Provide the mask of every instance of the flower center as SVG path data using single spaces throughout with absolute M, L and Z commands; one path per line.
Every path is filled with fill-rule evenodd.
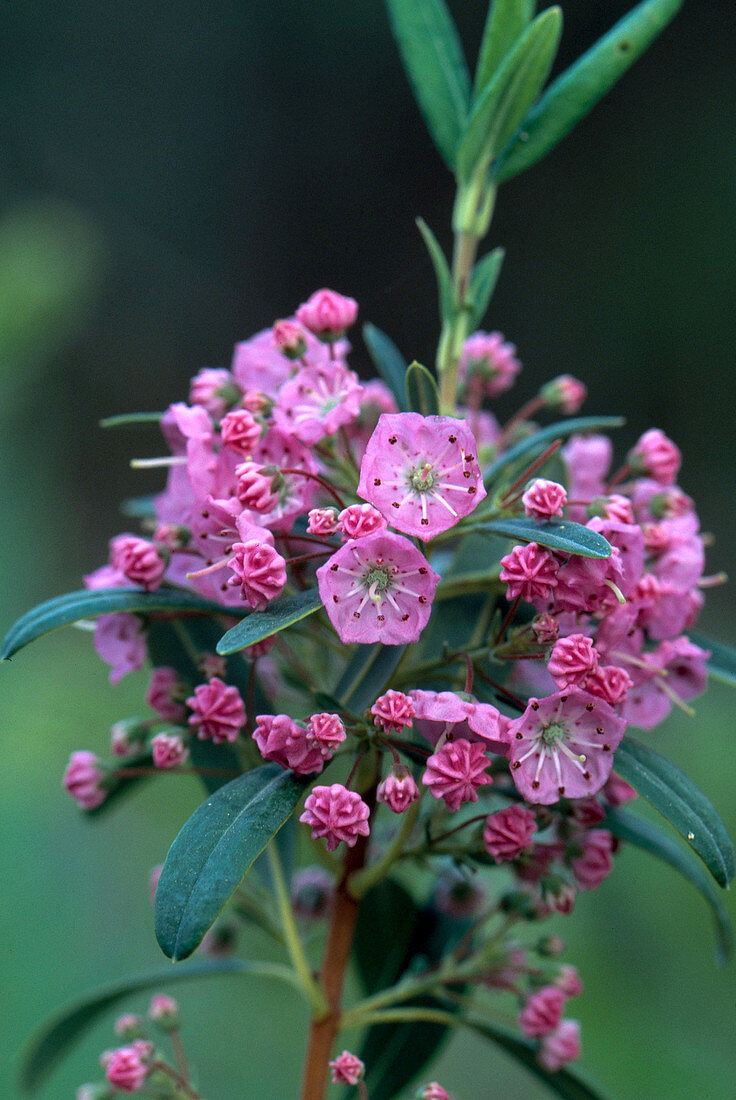
M 557 744 L 558 741 L 562 740 L 566 737 L 567 733 L 564 727 L 557 722 L 552 722 L 542 727 L 541 732 L 541 740 L 547 746 L 551 747 Z
M 377 603 L 381 603 L 381 596 L 392 585 L 392 577 L 388 570 L 384 567 L 375 566 L 364 576 L 364 583 L 368 591 L 369 597 Z
M 418 467 L 413 467 L 408 475 L 408 483 L 413 490 L 422 493 L 431 491 L 434 485 L 436 479 L 436 475 L 430 463 L 426 462 Z

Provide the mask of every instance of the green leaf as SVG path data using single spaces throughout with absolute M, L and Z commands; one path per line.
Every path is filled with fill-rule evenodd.
M 682 771 L 668 760 L 644 744 L 628 736 L 620 744 L 615 755 L 615 770 L 662 814 L 684 838 L 705 864 L 719 885 L 727 887 L 736 872 L 736 862 L 733 845 L 722 821 L 712 804 Z
M 473 332 L 479 327 L 486 313 L 497 283 L 505 253 L 503 248 L 496 248 L 477 263 L 472 274 L 469 292 L 469 311 L 468 331 Z
M 706 636 L 697 631 L 688 631 L 689 636 L 692 642 L 702 648 L 710 651 L 711 655 L 707 663 L 707 669 L 710 677 L 736 688 L 736 650 L 731 647 Z
M 432 262 L 438 287 L 440 321 L 444 322 L 450 318 L 454 309 L 454 294 L 451 274 L 445 256 L 439 243 L 429 227 L 422 218 L 418 216 L 416 223 L 424 240 Z
M 484 477 L 484 484 L 488 491 L 498 476 L 524 459 L 530 462 L 533 458 L 542 453 L 548 444 L 558 438 L 563 439 L 575 433 L 592 432 L 617 428 L 625 425 L 625 419 L 618 416 L 591 416 L 575 418 L 558 422 L 539 430 L 529 437 L 520 441 L 498 457 L 487 470 Z
M 417 922 L 418 910 L 413 898 L 403 886 L 389 878 L 385 878 L 367 892 L 361 902 L 355 933 L 354 955 L 360 977 L 367 995 L 371 995 L 391 986 L 399 979 L 406 963 Z M 376 950 L 376 944 L 381 944 L 381 951 Z
M 343 707 L 349 707 L 355 713 L 360 714 L 374 702 L 390 684 L 390 681 L 406 651 L 407 646 L 385 646 L 379 643 L 371 645 L 357 645 L 355 653 L 344 670 L 334 691 L 335 696 Z
M 55 1067 L 66 1055 L 70 1049 L 106 1010 L 130 995 L 183 980 L 215 976 L 219 974 L 258 974 L 262 968 L 257 964 L 234 958 L 199 960 L 174 969 L 170 966 L 112 982 L 79 998 L 52 1017 L 30 1041 L 24 1053 L 20 1069 L 20 1088 L 25 1094 L 37 1091 Z
M 318 610 L 322 605 L 317 588 L 313 588 L 294 596 L 286 597 L 273 602 L 267 609 L 261 612 L 254 612 L 226 633 L 217 644 L 217 653 L 226 656 L 236 652 L 292 625 L 298 621 Z
M 407 401 L 410 409 L 420 413 L 424 416 L 438 415 L 439 410 L 439 394 L 434 377 L 424 366 L 415 361 L 408 366 L 405 378 Z
M 465 131 L 457 150 L 457 177 L 465 183 L 478 176 L 511 138 L 535 101 L 548 75 L 558 47 L 562 26 L 562 13 L 558 7 L 551 7 L 535 19 L 505 56 L 473 106 Z
M 612 549 L 607 540 L 601 535 L 580 524 L 565 520 L 556 520 L 540 523 L 531 518 L 514 518 L 493 520 L 466 528 L 477 533 L 503 536 L 523 542 L 535 542 L 550 549 L 585 557 L 604 559 L 611 555 Z
M 538 1044 L 522 1038 L 501 1025 L 467 1019 L 462 1021 L 464 1025 L 501 1048 L 522 1064 L 548 1087 L 552 1093 L 567 1100 L 603 1100 L 603 1095 L 586 1082 L 580 1074 L 564 1068 L 553 1073 L 548 1072 L 537 1060 Z
M 474 82 L 474 91 L 476 100 L 505 56 L 529 23 L 534 13 L 535 0 L 492 0 L 488 13 L 484 30 Z
M 656 856 L 677 870 L 702 894 L 712 910 L 717 946 L 717 956 L 719 964 L 724 965 L 733 951 L 733 930 L 727 910 L 718 892 L 700 863 L 695 861 L 690 854 L 671 838 L 644 819 L 633 813 L 618 809 L 609 809 L 604 825 L 616 836 Z
M 146 615 L 155 612 L 207 613 L 220 615 L 249 614 L 246 610 L 226 608 L 193 593 L 165 586 L 150 594 L 139 588 L 127 587 L 77 591 L 53 598 L 23 615 L 9 630 L 3 642 L 0 659 L 7 660 L 22 648 L 42 635 L 85 618 L 120 612 L 128 612 Z
M 644 0 L 617 24 L 575 63 L 554 81 L 523 122 L 521 129 L 501 155 L 492 171 L 493 179 L 498 183 L 510 179 L 535 163 L 559 143 L 575 124 L 587 114 L 644 51 L 681 8 L 683 0 Z
M 391 339 L 373 324 L 368 323 L 363 326 L 362 332 L 364 341 L 375 366 L 380 375 L 391 391 L 397 404 L 399 411 L 407 411 L 405 388 L 405 376 L 407 365 L 404 357 Z
M 159 412 L 137 412 L 135 413 L 118 414 L 103 419 L 99 421 L 101 428 L 111 428 L 133 426 L 148 423 L 159 423 L 164 414 Z
M 386 0 L 392 30 L 416 98 L 437 148 L 449 167 L 454 168 L 455 150 L 465 126 L 470 99 L 470 78 L 457 31 L 443 0 Z
M 172 844 L 163 867 L 156 892 L 155 919 L 156 936 L 164 954 L 176 961 L 185 958 L 194 951 L 254 861 L 293 812 L 304 791 L 305 783 L 276 764 L 266 764 L 236 778 L 208 797 L 187 821 Z

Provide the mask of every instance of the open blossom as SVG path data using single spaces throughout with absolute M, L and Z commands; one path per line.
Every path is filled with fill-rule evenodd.
M 378 698 L 371 708 L 371 713 L 374 717 L 374 724 L 383 729 L 385 733 L 400 733 L 403 729 L 412 727 L 413 719 L 415 712 L 413 701 L 410 697 L 401 692 L 389 689 L 385 694 Z
M 442 798 L 450 811 L 456 811 L 464 801 L 478 801 L 478 788 L 492 782 L 491 777 L 486 774 L 486 770 L 490 763 L 482 743 L 459 739 L 452 742 L 447 742 L 428 758 L 426 769 L 421 780 L 435 798 Z
M 228 584 L 240 588 L 243 599 L 255 610 L 263 610 L 269 602 L 281 594 L 286 583 L 286 561 L 264 537 L 234 543 L 232 547 L 233 557 L 226 563 L 234 575 L 228 580 Z
M 217 744 L 227 741 L 235 741 L 241 728 L 245 725 L 246 719 L 245 705 L 236 687 L 226 685 L 219 677 L 213 677 L 208 683 L 195 687 L 193 695 L 185 701 L 192 711 L 189 720 L 189 724 L 196 727 L 199 739 L 211 738 Z
M 262 427 L 249 410 L 241 408 L 230 411 L 220 423 L 222 443 L 237 454 L 243 456 L 250 456 L 260 440 L 262 433 Z
M 519 1025 L 524 1034 L 530 1037 L 538 1038 L 548 1034 L 556 1029 L 560 1022 L 564 1005 L 567 999 L 566 995 L 558 986 L 546 985 L 530 995 L 519 1015 Z
M 500 580 L 508 586 L 508 599 L 514 599 L 519 596 L 527 602 L 544 601 L 549 600 L 556 585 L 560 564 L 553 554 L 536 543 L 532 542 L 527 544 L 515 546 L 510 553 L 502 558 Z
M 325 288 L 314 292 L 306 303 L 302 304 L 296 312 L 297 319 L 308 330 L 321 339 L 331 341 L 342 334 L 354 323 L 357 316 L 358 306 L 355 300 Z
M 440 578 L 410 541 L 386 530 L 347 543 L 316 571 L 319 593 L 329 618 L 342 641 L 367 643 L 379 641 L 385 645 L 396 645 L 417 641 L 429 618 L 435 590 Z
M 363 391 L 356 374 L 343 363 L 336 361 L 321 365 L 304 367 L 281 388 L 273 413 L 275 422 L 283 431 L 295 435 L 302 443 L 313 445 L 325 436 L 333 434 L 358 417 L 360 410 L 360 401 Z
M 476 442 L 465 421 L 443 416 L 422 417 L 419 413 L 408 412 L 396 414 L 382 414 L 366 448 L 362 462 L 358 494 L 375 506 L 396 529 L 427 541 L 458 523 L 460 519 L 469 514 L 486 495 L 481 472 L 476 456 Z
M 613 762 L 613 754 L 624 734 L 626 723 L 606 702 L 577 688 L 571 688 L 542 699 L 531 699 L 523 715 L 509 724 L 509 755 L 512 776 L 519 792 L 530 802 L 548 805 L 557 802 L 561 797 L 580 798 L 597 793 L 609 777 Z
M 376 797 L 377 801 L 386 805 L 395 813 L 403 813 L 415 802 L 421 797 L 421 792 L 415 780 L 405 765 L 395 765 L 389 774 L 378 786 Z
M 329 1062 L 331 1073 L 331 1079 L 333 1083 L 343 1083 L 349 1085 L 355 1085 L 364 1077 L 365 1065 L 359 1058 L 345 1049 L 340 1056 L 334 1060 Z
M 343 541 L 364 537 L 384 529 L 387 525 L 384 517 L 373 505 L 366 503 L 349 506 L 340 512 L 338 518 L 338 528 L 342 533 Z
M 305 810 L 298 819 L 311 827 L 313 839 L 325 838 L 328 851 L 332 851 L 343 841 L 350 847 L 354 846 L 359 836 L 368 836 L 370 832 L 368 820 L 370 813 L 369 807 L 356 792 L 352 792 L 341 784 L 337 783 L 328 786 L 315 786 L 305 802 Z
M 470 697 L 463 697 L 456 693 L 447 691 L 437 692 L 415 689 L 409 693 L 414 709 L 417 732 L 435 746 L 444 735 L 451 740 L 465 739 L 470 742 L 479 742 L 487 750 L 503 756 L 507 754 L 507 719 L 491 704 L 479 703 Z
M 545 521 L 554 516 L 562 516 L 564 507 L 567 501 L 567 493 L 564 487 L 556 482 L 536 477 L 521 497 L 526 515 L 540 521 Z
M 112 540 L 111 547 L 111 565 L 133 583 L 141 585 L 147 591 L 154 591 L 160 586 L 166 569 L 166 564 L 154 543 L 138 537 L 122 535 Z
M 579 632 L 557 640 L 554 645 L 547 666 L 549 672 L 560 690 L 572 686 L 585 687 L 588 676 L 598 668 L 598 654 L 591 639 Z
M 151 744 L 154 766 L 164 769 L 175 767 L 184 763 L 189 755 L 189 751 L 180 735 L 175 733 L 160 732 L 153 737 Z
M 641 436 L 629 455 L 629 461 L 636 473 L 642 473 L 652 478 L 662 486 L 668 487 L 674 485 L 681 465 L 681 453 L 675 444 L 659 429 L 650 429 Z
M 512 804 L 487 816 L 483 832 L 483 840 L 485 848 L 497 863 L 514 859 L 518 856 L 530 845 L 533 835 L 537 830 L 536 815 L 530 808 L 516 804 Z
M 105 772 L 101 769 L 97 756 L 90 751 L 83 750 L 72 753 L 63 778 L 63 784 L 66 789 L 84 810 L 93 810 L 105 800 L 107 791 L 99 785 L 105 777 Z
M 567 1064 L 580 1058 L 582 1051 L 580 1039 L 580 1026 L 577 1020 L 562 1020 L 556 1029 L 543 1038 L 537 1058 L 541 1065 L 550 1072 L 555 1072 Z
M 257 716 L 253 737 L 263 758 L 277 763 L 282 767 L 291 769 L 298 774 L 309 774 L 321 772 L 324 766 L 325 755 L 320 744 L 309 738 L 307 730 L 295 723 L 287 714 Z

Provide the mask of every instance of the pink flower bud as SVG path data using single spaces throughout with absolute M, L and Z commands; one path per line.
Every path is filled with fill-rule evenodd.
M 324 759 L 329 759 L 346 737 L 345 727 L 339 715 L 327 713 L 320 713 L 311 716 L 306 729 L 306 741 L 317 747 Z
M 244 393 L 241 403 L 243 407 L 253 414 L 267 414 L 272 406 L 272 399 L 260 390 L 250 389 Z
M 589 693 L 604 700 L 611 705 L 615 706 L 626 698 L 628 691 L 633 685 L 633 681 L 627 672 L 619 666 L 600 666 L 591 672 L 585 682 L 585 690 Z
M 255 660 L 268 654 L 275 643 L 276 639 L 275 635 L 271 635 L 245 648 L 244 653 L 249 660 Z
M 246 721 L 245 707 L 237 688 L 227 685 L 215 676 L 207 684 L 196 686 L 193 695 L 186 700 L 187 705 L 192 711 L 188 723 L 195 727 L 200 740 L 211 738 L 217 744 L 227 741 L 234 742 Z
M 392 732 L 399 733 L 405 728 L 411 728 L 415 714 L 414 703 L 410 697 L 401 692 L 389 689 L 384 695 L 378 698 L 371 708 L 371 712 L 374 716 L 374 724 L 382 729 L 388 734 Z
M 483 841 L 487 851 L 493 856 L 496 863 L 516 859 L 529 845 L 533 835 L 537 830 L 536 816 L 533 810 L 518 804 L 512 804 L 486 817 L 483 835 Z
M 246 457 L 251 455 L 260 440 L 262 432 L 261 426 L 250 411 L 241 408 L 233 410 L 226 415 L 220 423 L 222 443 L 232 451 L 239 455 Z
M 580 1058 L 582 1051 L 580 1039 L 580 1026 L 577 1020 L 562 1020 L 557 1029 L 543 1038 L 538 1055 L 538 1060 L 543 1067 L 551 1072 L 555 1072 L 567 1064 Z
M 560 1022 L 564 1005 L 567 998 L 562 990 L 554 986 L 549 985 L 543 987 L 530 995 L 518 1017 L 519 1026 L 525 1035 L 531 1038 L 539 1038 L 555 1030 Z
M 227 664 L 226 658 L 213 653 L 205 653 L 200 656 L 198 666 L 205 680 L 209 681 L 215 677 L 224 678 L 226 674 Z
M 612 772 L 608 780 L 604 786 L 602 792 L 609 805 L 616 807 L 623 805 L 639 797 L 636 790 L 631 786 L 616 773 Z
M 230 371 L 223 368 L 202 368 L 191 381 L 189 397 L 190 405 L 202 405 L 212 417 L 217 420 L 224 416 L 228 408 L 235 404 L 241 398 L 241 391 Z
M 273 342 L 278 351 L 290 359 L 297 359 L 305 354 L 307 347 L 304 331 L 297 322 L 288 319 L 277 321 L 273 327 Z
M 556 585 L 560 564 L 553 554 L 532 541 L 528 544 L 515 546 L 510 553 L 502 558 L 500 580 L 508 586 L 508 599 L 514 599 L 518 596 L 528 602 L 549 600 Z
M 378 786 L 376 797 L 377 801 L 385 804 L 395 813 L 403 813 L 415 802 L 421 797 L 420 789 L 406 766 L 402 765 L 395 765 L 389 774 Z
M 681 463 L 681 453 L 675 444 L 659 429 L 651 429 L 642 435 L 629 455 L 629 461 L 636 473 L 648 475 L 665 488 L 674 485 Z
M 564 487 L 556 482 L 540 478 L 536 478 L 522 496 L 522 501 L 526 515 L 540 521 L 545 521 L 554 516 L 562 516 L 564 507 L 567 501 L 567 493 Z
M 415 1095 L 415 1100 L 451 1100 L 450 1096 L 444 1088 L 438 1082 L 432 1082 L 419 1090 Z
M 483 744 L 478 742 L 471 742 L 462 738 L 452 742 L 447 742 L 427 759 L 427 766 L 422 778 L 423 783 L 435 798 L 442 798 L 450 811 L 456 811 L 464 801 L 478 801 L 478 790 L 481 786 L 492 783 L 491 777 L 486 774 L 486 770 L 490 763 Z
M 614 841 L 612 834 L 605 830 L 592 830 L 585 837 L 582 843 L 582 854 L 573 860 L 571 866 L 577 884 L 580 890 L 590 890 L 598 888 L 612 869 L 612 856 Z
M 547 667 L 558 688 L 562 690 L 569 687 L 584 687 L 588 676 L 598 667 L 598 655 L 592 640 L 584 635 L 577 633 L 558 639 L 553 648 Z
M 286 583 L 286 561 L 268 542 L 250 539 L 243 543 L 235 543 L 232 547 L 234 556 L 226 563 L 234 575 L 228 581 L 228 585 L 240 587 L 243 598 L 255 611 L 263 610 L 269 602 L 281 594 Z
M 487 333 L 479 331 L 471 335 L 464 343 L 459 364 L 459 375 L 465 385 L 471 404 L 475 404 L 472 397 L 477 390 L 479 396 L 493 397 L 509 389 L 513 384 L 521 368 L 521 363 L 516 356 L 516 346 L 506 341 L 500 332 Z
M 114 755 L 120 757 L 126 757 L 142 751 L 145 746 L 145 727 L 141 726 L 140 719 L 134 719 L 121 720 L 113 724 L 110 731 L 111 750 Z
M 148 1018 L 166 1031 L 176 1030 L 179 1026 L 179 1007 L 177 1002 L 169 996 L 159 993 L 152 998 L 148 1011 Z
M 307 533 L 323 537 L 329 537 L 337 531 L 338 527 L 338 514 L 336 509 L 331 507 L 317 508 L 311 509 L 308 513 Z
M 153 668 L 145 697 L 147 703 L 153 709 L 166 721 L 177 722 L 181 721 L 185 715 L 185 709 L 181 701 L 185 693 L 177 672 L 174 668 L 166 666 Z
M 236 493 L 238 499 L 244 507 L 261 514 L 267 514 L 275 509 L 279 502 L 279 491 L 273 487 L 274 479 L 273 473 L 264 472 L 264 467 L 252 461 L 247 461 L 236 467 L 235 473 L 238 479 Z
M 373 534 L 386 528 L 387 524 L 381 513 L 369 503 L 363 503 L 349 506 L 340 512 L 338 518 L 338 528 L 341 532 L 344 542 L 352 539 L 356 539 Z
M 325 838 L 328 851 L 333 851 L 342 840 L 350 847 L 354 846 L 359 836 L 367 836 L 370 832 L 368 821 L 370 811 L 368 806 L 357 793 L 349 790 L 341 784 L 336 783 L 329 786 L 315 786 L 305 802 L 305 809 L 299 820 L 311 827 L 313 839 Z
M 117 1018 L 114 1024 L 114 1030 L 116 1035 L 128 1041 L 143 1037 L 144 1031 L 144 1026 L 142 1018 L 136 1014 L 128 1013 Z
M 574 966 L 568 965 L 563 965 L 554 983 L 564 993 L 566 997 L 571 998 L 582 994 L 584 988 L 578 972 Z
M 333 1083 L 343 1083 L 349 1085 L 355 1085 L 364 1077 L 365 1065 L 361 1060 L 345 1049 L 338 1058 L 329 1062 L 331 1073 L 331 1079 Z
M 123 1092 L 132 1093 L 141 1089 L 149 1072 L 149 1066 L 143 1050 L 137 1043 L 116 1049 L 110 1053 L 105 1069 L 108 1082 L 115 1088 Z M 148 1043 L 143 1045 L 148 1048 Z
M 185 762 L 189 755 L 189 751 L 180 735 L 175 733 L 160 732 L 154 736 L 151 742 L 153 762 L 157 768 L 166 769 L 179 766 Z
M 352 298 L 346 297 L 328 289 L 323 289 L 314 293 L 296 312 L 297 318 L 303 326 L 320 339 L 331 342 L 344 333 L 346 329 L 352 325 L 357 317 L 358 305 Z
M 167 566 L 155 544 L 139 537 L 122 535 L 112 540 L 111 547 L 111 565 L 133 583 L 141 585 L 146 591 L 154 591 L 160 586 Z
M 298 774 L 309 774 L 321 772 L 326 758 L 319 743 L 309 739 L 307 731 L 296 723 L 286 714 L 257 716 L 253 737 L 263 758 L 277 763 L 284 768 L 290 768 Z
M 559 624 L 556 618 L 550 614 L 546 612 L 537 616 L 532 623 L 532 630 L 536 640 L 539 645 L 546 646 L 555 642 L 559 634 Z
M 540 391 L 540 395 L 548 408 L 558 409 L 566 415 L 573 415 L 578 412 L 587 396 L 587 389 L 583 383 L 569 375 L 565 374 L 557 377 L 545 385 Z
M 107 792 L 99 786 L 105 777 L 105 773 L 100 766 L 97 756 L 89 751 L 83 750 L 72 753 L 63 777 L 63 784 L 66 789 L 78 803 L 80 807 L 86 810 L 93 810 L 105 800 Z

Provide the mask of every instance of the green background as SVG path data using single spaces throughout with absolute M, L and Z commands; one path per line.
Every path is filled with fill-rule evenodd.
M 452 187 L 414 108 L 379 0 L 103 4 L 77 0 L 61 5 L 29 0 L 2 15 L 6 61 L 1 72 L 0 326 L 3 628 L 31 604 L 71 588 L 106 557 L 107 539 L 126 526 L 116 511 L 118 499 L 157 488 L 156 474 L 130 471 L 129 456 L 157 453 L 154 431 L 103 433 L 96 422 L 111 412 L 160 408 L 184 395 L 189 377 L 201 366 L 227 364 L 232 344 L 284 315 L 320 285 L 332 286 L 359 299 L 362 314 L 392 334 L 406 354 L 431 362 L 438 329 L 431 269 L 412 219 L 420 213 L 447 246 Z M 680 484 L 696 498 L 704 529 L 717 533 L 708 571 L 734 570 L 736 434 L 734 259 L 736 152 L 734 121 L 736 15 L 730 0 L 692 2 L 600 107 L 546 161 L 501 189 L 489 244 L 506 246 L 507 260 L 487 324 L 516 342 L 526 370 L 499 408 L 504 416 L 554 374 L 572 372 L 589 385 L 587 411 L 626 414 L 618 456 L 650 425 L 662 427 L 686 454 Z M 67 1000 L 97 983 L 162 962 L 154 937 L 145 879 L 200 796 L 196 784 L 162 778 L 98 823 L 83 820 L 60 789 L 60 774 L 74 748 L 106 751 L 110 723 L 141 710 L 142 675 L 111 690 L 87 636 L 71 629 L 39 642 L 0 670 L 6 773 L 2 802 L 3 978 L 7 1008 L 0 1095 L 13 1098 L 16 1055 L 32 1027 Z M 705 905 L 687 884 L 643 855 L 625 849 L 611 878 L 558 924 L 587 989 L 572 1009 L 583 1023 L 584 1065 L 614 1100 L 733 1096 L 735 969 L 717 970 Z M 305 1017 L 292 994 L 232 976 L 179 990 L 187 1043 L 208 1100 L 295 1095 Z M 679 714 L 647 738 L 686 770 L 717 805 L 735 833 L 732 694 L 715 686 L 690 720 Z M 494 1050 L 458 1039 L 433 1072 L 459 1100 L 545 1095 Z M 558 67 L 569 62 L 629 7 L 617 0 L 570 0 Z M 96 1077 L 96 1056 L 113 1041 L 109 1023 L 96 1030 L 42 1092 L 45 1098 L 73 1096 L 75 1084 Z M 736 618 L 736 585 L 711 593 L 700 625 L 728 641 Z M 483 23 L 482 3 L 453 4 L 472 57 Z M 368 360 L 357 336 L 353 364 L 367 376 Z

